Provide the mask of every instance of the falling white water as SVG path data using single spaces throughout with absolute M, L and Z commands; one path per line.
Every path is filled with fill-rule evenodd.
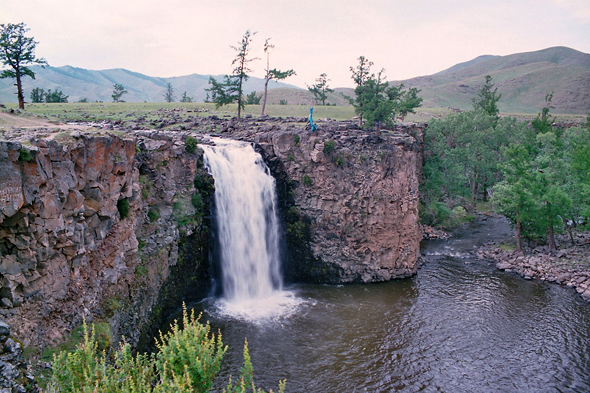
M 204 162 L 215 180 L 215 209 L 216 233 L 220 248 L 223 296 L 220 306 L 223 312 L 248 319 L 253 319 L 287 313 L 294 308 L 296 301 L 291 293 L 282 291 L 282 279 L 280 273 L 279 228 L 275 188 L 275 182 L 262 158 L 249 143 L 213 138 L 215 146 L 202 145 L 205 155 Z

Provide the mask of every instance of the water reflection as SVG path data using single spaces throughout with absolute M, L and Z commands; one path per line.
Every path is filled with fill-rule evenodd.
M 338 286 L 301 285 L 291 289 L 304 302 L 293 316 L 260 325 L 209 316 L 214 327 L 219 327 L 231 348 L 222 372 L 223 376 L 239 374 L 244 337 L 248 338 L 257 384 L 265 389 L 276 388 L 278 380 L 286 378 L 288 392 L 514 392 L 590 392 L 590 306 L 569 289 L 534 281 L 527 281 L 496 269 L 488 262 L 475 260 L 470 254 L 476 244 L 506 235 L 509 229 L 505 223 L 477 223 L 450 241 L 429 243 L 422 248 L 429 260 L 414 278 L 378 284 Z M 197 306 L 206 310 L 208 306 L 206 302 Z

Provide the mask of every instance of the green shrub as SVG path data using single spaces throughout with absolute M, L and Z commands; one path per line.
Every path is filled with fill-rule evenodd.
M 341 167 L 345 162 L 345 160 L 343 156 L 339 154 L 339 155 L 334 158 L 334 163 L 339 167 Z
M 312 181 L 310 177 L 307 175 L 303 175 L 302 180 L 303 184 L 308 187 L 312 185 Z
M 204 205 L 203 199 L 200 193 L 197 191 L 191 198 L 191 202 L 195 209 L 196 209 L 197 213 L 202 212 Z
M 29 162 L 33 160 L 34 159 L 31 153 L 28 149 L 24 148 L 21 148 L 19 151 L 19 156 L 18 160 L 22 162 Z
M 298 135 L 294 135 L 294 141 L 296 146 L 299 146 L 300 144 L 300 136 Z
M 161 333 L 156 342 L 159 352 L 155 354 L 133 355 L 129 344 L 124 341 L 114 355 L 114 362 L 109 362 L 105 351 L 99 351 L 94 329 L 89 333 L 85 321 L 83 327 L 83 339 L 72 352 L 63 352 L 53 357 L 52 367 L 53 371 L 48 391 L 57 393 L 66 392 L 101 393 L 111 392 L 156 393 L 172 392 L 176 393 L 205 392 L 210 390 L 221 366 L 222 359 L 228 348 L 223 344 L 221 334 L 213 334 L 208 324 L 202 325 L 194 315 L 194 310 L 189 315 L 183 303 L 182 330 L 176 320 L 171 326 L 171 330 L 165 334 Z M 224 392 L 233 393 L 250 391 L 260 393 L 253 381 L 253 370 L 246 341 L 244 348 L 244 361 L 240 377 L 233 383 L 231 377 Z M 284 392 L 286 382 L 279 382 L 279 393 Z
M 138 251 L 141 251 L 145 245 L 147 243 L 144 240 L 138 237 L 136 238 L 138 242 Z
M 333 140 L 329 140 L 324 143 L 323 153 L 328 155 L 332 153 L 335 149 L 336 144 L 335 143 Z
M 420 217 L 423 224 L 432 225 L 432 226 L 441 225 L 447 221 L 451 216 L 451 209 L 448 208 L 445 203 L 441 202 L 432 202 L 427 204 L 420 213 Z
M 115 313 L 115 312 L 123 307 L 123 305 L 121 301 L 121 298 L 117 296 L 113 297 L 111 297 L 106 300 L 104 304 L 105 314 L 108 318 L 111 318 Z
M 41 358 L 46 360 L 50 360 L 57 354 L 64 352 L 73 352 L 77 347 L 83 343 L 84 335 L 84 329 L 88 329 L 85 323 L 73 329 L 69 337 L 63 342 L 56 347 L 46 347 L 43 351 Z M 90 327 L 93 332 L 95 339 L 95 343 L 99 351 L 106 350 L 111 347 L 111 342 L 112 338 L 109 323 L 102 322 L 92 323 Z
M 134 270 L 136 275 L 141 277 L 147 275 L 148 271 L 147 267 L 146 267 L 142 265 L 137 265 Z
M 193 310 L 189 315 L 185 307 L 183 307 L 183 319 L 182 323 L 183 329 L 180 329 L 177 323 L 172 326 L 170 331 L 164 335 L 160 332 L 160 337 L 155 340 L 159 352 L 156 356 L 156 367 L 163 382 L 173 384 L 177 378 L 181 377 L 189 382 L 192 391 L 201 392 L 206 392 L 210 389 L 214 379 L 220 368 L 223 356 L 227 350 L 227 346 L 224 346 L 220 335 L 211 334 L 209 324 L 205 325 L 198 323 L 199 318 L 195 319 Z
M 130 206 L 127 198 L 125 198 L 117 201 L 117 209 L 119 213 L 121 219 L 124 219 L 128 217 L 130 209 Z
M 151 208 L 148 212 L 148 217 L 150 221 L 150 222 L 154 222 L 158 220 L 160 217 L 160 215 L 158 209 L 154 207 L 155 208 Z
M 467 212 L 463 206 L 457 206 L 451 210 L 451 225 L 456 225 L 462 223 L 471 221 L 475 219 L 475 216 L 472 215 Z
M 195 153 L 197 145 L 197 139 L 191 136 L 187 136 L 186 140 L 185 141 L 185 148 L 188 153 Z
M 146 200 L 149 196 L 151 190 L 153 186 L 153 182 L 146 176 L 148 175 L 140 175 L 139 178 L 139 183 L 141 186 L 141 194 L 142 200 Z

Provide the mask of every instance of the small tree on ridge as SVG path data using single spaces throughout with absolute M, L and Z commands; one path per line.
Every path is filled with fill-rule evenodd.
M 267 97 L 268 84 L 270 80 L 281 80 L 285 79 L 290 76 L 296 75 L 295 71 L 292 68 L 286 71 L 282 71 L 275 69 L 270 69 L 269 62 L 270 50 L 274 48 L 274 45 L 269 43 L 270 39 L 269 37 L 265 42 L 264 47 L 264 51 L 267 56 L 267 63 L 265 79 L 265 86 L 263 96 L 263 101 L 261 113 L 261 117 L 265 115 L 265 109 L 266 105 Z
M 25 23 L 13 24 L 0 24 L 0 60 L 4 67 L 10 67 L 3 70 L 0 74 L 0 79 L 7 78 L 12 78 L 16 79 L 17 94 L 19 109 L 24 109 L 24 96 L 22 86 L 22 76 L 28 76 L 35 80 L 35 73 L 26 65 L 31 65 L 38 64 L 43 66 L 47 64 L 46 60 L 42 58 L 36 58 L 34 53 L 37 42 L 31 37 L 25 37 L 26 32 L 30 30 L 25 27 Z
M 166 90 L 164 94 L 165 101 L 169 103 L 174 102 L 175 98 L 174 93 L 174 89 L 171 83 L 169 82 L 168 81 L 166 88 Z
M 482 109 L 490 115 L 493 116 L 498 117 L 499 113 L 499 109 L 497 104 L 501 97 L 501 94 L 497 94 L 497 86 L 494 90 L 494 85 L 492 82 L 492 78 L 490 75 L 486 75 L 484 84 L 478 93 L 478 96 L 472 100 L 473 104 L 475 110 Z
M 257 58 L 249 58 L 250 46 L 252 40 L 252 36 L 256 34 L 247 30 L 243 37 L 239 46 L 232 46 L 230 47 L 238 52 L 232 63 L 234 67 L 232 75 L 225 75 L 223 82 L 219 82 L 213 77 L 209 77 L 209 83 L 211 87 L 205 90 L 211 93 L 211 99 L 215 104 L 216 108 L 235 102 L 238 104 L 238 110 L 237 117 L 241 120 L 241 110 L 245 108 L 246 103 L 243 94 L 243 84 L 247 81 L 249 77 L 248 73 L 253 72 L 247 65 Z
M 124 87 L 123 85 L 119 84 L 114 84 L 113 89 L 112 98 L 114 103 L 123 102 L 124 102 L 121 98 L 123 95 L 128 93 L 128 92 Z
M 333 92 L 333 89 L 329 88 L 328 83 L 329 80 L 326 73 L 322 73 L 316 80 L 316 84 L 315 84 L 310 87 L 308 85 L 308 90 L 312 93 L 314 97 L 317 102 L 322 102 L 322 106 L 325 106 L 325 102 L 327 99 L 327 93 Z

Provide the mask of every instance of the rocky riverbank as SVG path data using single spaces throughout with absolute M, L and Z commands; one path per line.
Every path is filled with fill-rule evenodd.
M 528 248 L 520 252 L 513 250 L 504 250 L 496 244 L 488 244 L 477 251 L 477 257 L 496 261 L 497 268 L 508 272 L 513 272 L 521 276 L 525 279 L 536 279 L 568 286 L 576 290 L 584 300 L 590 301 L 590 234 L 580 234 L 575 239 L 576 245 L 572 245 L 570 240 L 562 238 L 560 250 L 552 251 L 543 246 Z

